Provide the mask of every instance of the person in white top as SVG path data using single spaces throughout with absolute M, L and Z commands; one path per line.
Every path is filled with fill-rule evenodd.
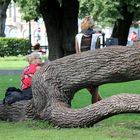
M 96 34 L 96 33 L 93 29 L 95 24 L 94 23 L 93 18 L 92 20 L 91 16 L 87 16 L 82 20 L 81 25 L 81 32 L 76 35 L 75 40 L 75 47 L 76 53 L 81 53 L 81 52 L 90 50 L 93 51 L 98 48 L 100 48 L 99 37 L 100 34 Z M 94 103 L 102 99 L 101 98 L 101 97 L 98 92 L 98 86 L 94 87 L 95 86 L 89 86 L 91 87 L 87 87 L 88 91 L 91 93 L 92 97 L 92 103 Z

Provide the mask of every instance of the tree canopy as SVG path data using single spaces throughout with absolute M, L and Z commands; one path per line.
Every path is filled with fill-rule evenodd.
M 122 45 L 126 45 L 127 41 L 128 34 L 129 32 L 129 28 L 131 27 L 132 23 L 132 21 L 137 21 L 140 17 L 140 4 L 139 0 L 123 0 L 125 1 L 117 0 L 103 0 L 105 1 L 99 0 L 79 0 L 80 5 L 79 12 L 79 17 L 81 18 L 85 16 L 86 15 L 92 15 L 95 20 L 98 24 L 98 25 L 105 26 L 114 26 L 112 34 L 112 37 L 115 37 L 119 39 L 119 44 Z M 63 7 L 64 0 L 59 0 L 60 7 Z M 35 6 L 36 5 L 36 6 L 40 3 L 36 4 L 36 3 L 39 1 L 35 0 L 32 0 Z M 24 0 L 16 0 L 19 1 L 21 3 L 25 3 Z M 120 30 L 124 32 L 125 33 L 121 34 Z M 43 2 L 43 0 L 40 0 L 40 2 Z M 39 9 L 35 11 L 40 11 Z M 125 25 L 126 25 L 128 26 L 125 27 Z M 27 0 L 26 0 L 27 2 L 29 1 Z M 28 3 L 31 4 L 31 2 Z M 33 7 L 32 5 L 31 7 Z M 32 15 L 31 13 L 30 15 Z M 124 26 L 125 28 L 124 30 Z
M 92 15 L 94 19 L 98 22 L 98 25 L 110 25 L 114 26 L 113 31 L 111 36 L 119 39 L 119 45 L 126 45 L 128 36 L 129 30 L 132 24 L 132 21 L 138 20 L 140 17 L 140 4 L 139 0 L 103 0 L 105 1 L 99 0 L 63 0 L 13 0 L 20 6 L 23 16 L 23 18 L 27 21 L 33 19 L 37 20 L 39 18 L 38 17 L 42 16 L 45 23 L 46 30 L 48 38 L 49 50 L 49 59 L 52 60 L 71 54 L 75 53 L 74 43 L 75 35 L 77 34 L 78 30 L 78 14 L 79 12 L 79 17 L 82 17 L 86 15 Z M 0 7 L 3 7 L 4 2 L 8 4 L 12 0 L 2 0 L 0 4 Z M 1 16 L 0 25 L 4 25 L 5 22 L 6 16 L 3 17 Z M 6 13 L 6 9 L 2 11 L 0 11 L 0 15 L 4 15 L 4 11 Z M 0 29 L 1 34 L 0 35 L 0 36 L 4 36 L 4 33 L 2 29 Z M 79 7 L 79 3 L 80 5 L 80 10 Z M 0 26 L 3 27 L 4 30 L 4 26 Z
M 139 20 L 140 18 L 140 1 L 138 0 L 120 0 L 103 0 L 105 1 L 99 0 L 80 0 L 80 11 L 79 16 L 82 17 L 86 15 L 92 15 L 96 21 L 97 21 L 102 25 L 114 25 L 114 24 L 116 21 L 124 18 L 122 14 L 124 5 L 127 5 L 127 8 L 130 13 L 134 13 L 134 17 L 133 20 Z
M 39 16 L 41 16 L 39 10 L 38 6 L 39 8 L 39 1 L 37 0 L 16 0 L 18 6 L 21 8 L 22 18 L 26 20 L 27 21 L 34 19 L 36 19 L 34 20 L 38 19 Z

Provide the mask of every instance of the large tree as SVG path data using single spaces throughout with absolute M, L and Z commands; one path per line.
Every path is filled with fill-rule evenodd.
M 35 18 L 33 19 L 37 19 L 37 16 L 39 12 L 42 16 L 45 23 L 48 38 L 49 48 L 49 59 L 52 60 L 63 57 L 63 56 L 75 53 L 74 42 L 75 36 L 78 31 L 78 19 L 79 5 L 79 1 L 77 0 L 37 0 L 29 0 L 31 1 L 25 0 L 16 0 L 20 7 L 23 14 L 24 19 L 29 20 Z
M 6 13 L 8 6 L 11 1 L 12 0 L 0 0 L 0 37 L 5 37 L 5 32 L 4 34 L 5 29 L 6 15 Z

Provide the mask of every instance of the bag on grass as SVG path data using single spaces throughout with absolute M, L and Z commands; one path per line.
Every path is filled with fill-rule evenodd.
M 8 87 L 6 90 L 5 96 L 3 100 L 3 104 L 6 104 L 11 105 L 11 104 L 16 102 L 17 101 L 23 100 L 24 97 L 21 90 L 16 88 L 17 87 Z

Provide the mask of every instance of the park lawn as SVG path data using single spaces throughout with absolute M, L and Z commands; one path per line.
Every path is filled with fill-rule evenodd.
M 23 60 L 24 61 L 17 62 L 19 61 L 11 61 L 13 62 L 9 61 L 5 62 L 6 61 L 1 61 L 0 63 L 0 67 L 1 71 L 3 69 L 9 70 L 10 69 L 22 69 L 29 64 L 27 62 Z
M 25 56 L 12 56 L 10 57 L 0 57 L 0 69 L 23 69 L 26 65 L 27 67 L 28 63 L 25 59 Z
M 21 75 L 0 75 L 0 98 L 1 100 L 4 96 L 4 94 L 7 88 L 10 87 L 14 87 L 12 86 L 19 88 L 20 88 L 20 81 Z
M 55 128 L 48 124 L 47 122 L 39 121 L 32 120 L 24 122 L 8 122 L 0 121 L 0 140 L 33 140 L 39 140 L 37 139 L 46 140 L 80 140 L 94 140 L 133 140 L 139 140 L 140 136 L 140 115 L 138 114 L 132 114 L 128 113 L 130 114 L 123 114 L 114 116 L 104 120 L 94 125 L 93 127 L 89 128 L 79 128 L 61 129 Z M 140 80 L 136 80 L 138 81 L 133 81 L 129 82 L 113 84 L 107 84 L 100 87 L 100 92 L 103 98 L 106 98 L 112 95 L 118 94 L 121 93 L 135 93 L 139 94 L 140 92 Z M 0 75 L 0 98 L 2 99 L 4 95 L 5 89 L 10 86 L 14 86 L 19 87 L 20 85 L 20 75 Z M 75 96 L 72 102 L 72 107 L 74 108 L 78 108 L 83 107 L 90 104 L 90 94 L 86 91 L 88 90 L 84 89 L 78 92 Z
M 26 60 L 26 57 L 24 56 L 12 56 L 10 57 L 0 57 L 0 70 L 3 69 L 9 70 L 10 69 L 21 69 L 25 68 L 26 65 L 27 67 L 28 63 Z M 42 62 L 45 62 L 47 60 L 47 56 L 42 56 Z
M 48 126 L 44 121 L 43 126 L 41 121 L 38 123 L 37 121 L 25 122 L 19 122 L 15 123 L 9 122 L 0 122 L 0 139 L 3 140 L 139 140 L 140 136 L 140 127 L 139 117 L 134 115 L 135 116 L 128 117 L 120 115 L 121 116 L 113 117 L 111 118 L 101 122 L 102 123 L 97 124 L 93 127 L 89 128 L 78 128 L 60 129 L 54 128 L 50 126 Z M 127 120 L 125 119 L 130 118 Z

